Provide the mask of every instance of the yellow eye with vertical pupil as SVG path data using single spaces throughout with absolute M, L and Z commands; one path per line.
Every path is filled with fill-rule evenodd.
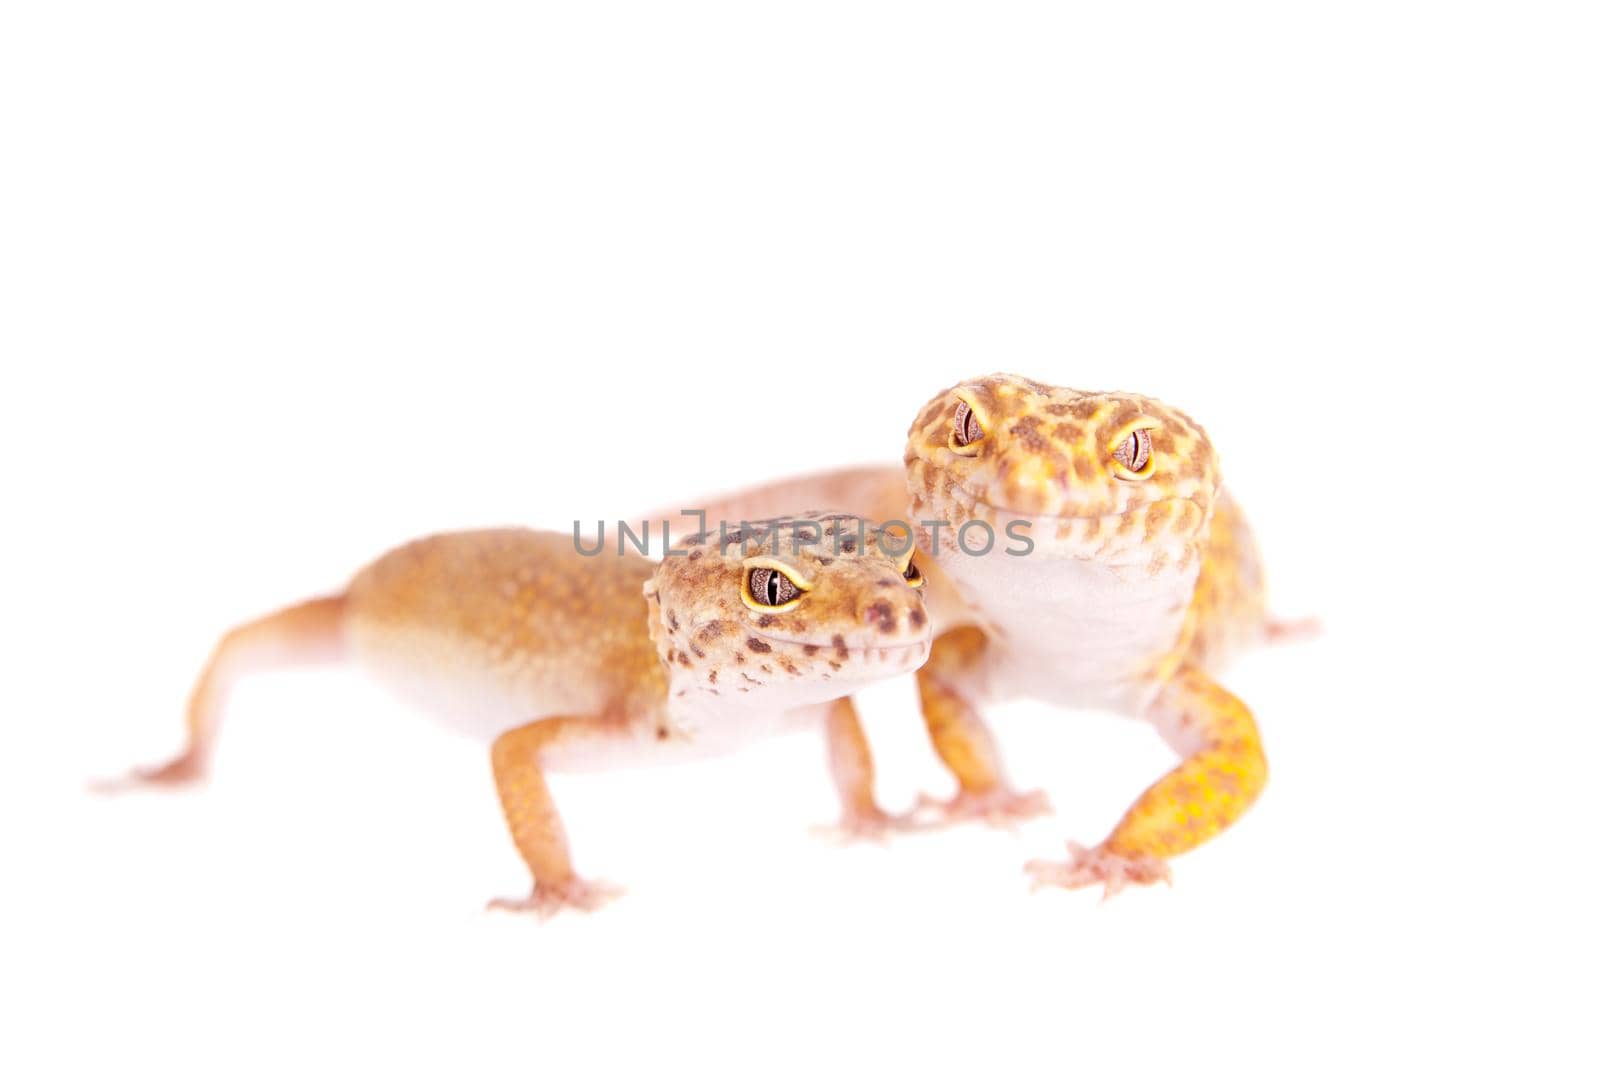
M 785 573 L 774 568 L 757 567 L 750 570 L 747 578 L 749 596 L 757 604 L 768 607 L 775 607 L 787 604 L 798 598 L 802 592 Z
M 920 571 L 917 567 L 913 558 L 908 558 L 906 565 L 902 573 L 905 580 L 911 588 L 916 588 L 921 586 L 924 580 Z
M 1143 472 L 1148 465 L 1151 457 L 1151 447 L 1148 429 L 1141 428 L 1133 431 L 1124 438 L 1112 456 L 1125 471 L 1135 474 Z

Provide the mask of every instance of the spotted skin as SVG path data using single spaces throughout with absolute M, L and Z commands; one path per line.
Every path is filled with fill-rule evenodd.
M 762 734 L 810 722 L 825 725 L 847 827 L 864 828 L 889 822 L 871 798 L 871 757 L 847 696 L 861 686 L 921 666 L 933 637 L 922 593 L 904 578 L 912 546 L 885 543 L 875 528 L 854 516 L 820 513 L 746 524 L 729 536 L 700 538 L 660 562 L 612 551 L 585 557 L 569 535 L 511 528 L 440 534 L 396 548 L 359 573 L 344 593 L 300 605 L 236 629 L 220 643 L 190 701 L 186 751 L 163 767 L 133 773 L 126 784 L 176 784 L 202 777 L 216 736 L 217 719 L 232 681 L 255 670 L 315 660 L 352 659 L 469 732 L 491 739 L 491 767 L 511 838 L 534 880 L 529 896 L 493 902 L 496 906 L 546 915 L 563 908 L 592 909 L 614 896 L 614 888 L 578 877 L 545 773 L 551 769 L 605 769 L 627 760 L 676 759 L 727 751 Z M 751 567 L 764 563 L 793 575 L 805 592 L 779 615 L 756 609 L 744 597 Z
M 1269 632 L 1262 575 L 1254 540 L 1237 506 L 1223 489 L 1217 457 L 1204 430 L 1186 414 L 1147 396 L 1059 388 L 1014 375 L 994 374 L 962 382 L 927 401 L 912 421 L 902 468 L 858 468 L 775 484 L 708 505 L 709 521 L 753 496 L 779 508 L 838 503 L 883 519 L 904 514 L 917 526 L 937 638 L 929 661 L 917 677 L 923 717 L 936 752 L 957 780 L 958 793 L 942 807 L 948 818 L 1024 816 L 1044 809 L 1037 795 L 1011 791 L 979 707 L 1022 696 L 1066 707 L 1103 707 L 1150 721 L 1181 757 L 1179 765 L 1145 791 L 1106 838 L 1092 849 L 1073 845 L 1068 861 L 1030 865 L 1038 884 L 1118 888 L 1166 879 L 1168 860 L 1210 839 L 1237 819 L 1262 791 L 1268 772 L 1259 734 L 1248 707 L 1212 679 L 1212 671 Z M 962 525 L 976 521 L 1001 532 L 1020 522 L 1033 548 L 1024 556 L 964 554 L 958 543 Z M 1119 446 L 1138 429 L 1148 434 L 1149 461 L 1135 472 L 1118 460 Z M 971 410 L 982 435 L 967 443 L 955 435 L 958 413 Z

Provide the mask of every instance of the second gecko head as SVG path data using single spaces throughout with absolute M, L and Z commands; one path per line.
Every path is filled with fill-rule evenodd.
M 652 610 L 652 636 L 669 671 L 673 695 L 731 695 L 745 707 L 792 707 L 836 699 L 874 681 L 917 669 L 926 660 L 933 636 L 910 537 L 894 526 L 886 531 L 857 516 L 833 512 L 805 512 L 791 516 L 740 523 L 687 538 L 676 546 L 684 555 L 665 558 L 645 591 Z

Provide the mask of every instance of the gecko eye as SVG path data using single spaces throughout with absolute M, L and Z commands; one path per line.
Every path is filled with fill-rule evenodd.
M 968 448 L 984 438 L 985 433 L 970 405 L 963 401 L 959 401 L 954 413 L 951 440 L 953 449 L 958 450 Z
M 770 608 L 784 606 L 796 600 L 802 592 L 786 574 L 774 568 L 756 567 L 749 571 L 747 581 L 747 590 L 750 598 L 757 605 Z
M 922 574 L 916 565 L 913 558 L 908 558 L 905 568 L 903 572 L 903 576 L 910 587 L 915 588 L 922 586 L 924 580 Z
M 1131 475 L 1139 475 L 1147 469 L 1151 455 L 1151 448 L 1148 430 L 1142 428 L 1133 431 L 1124 438 L 1111 457 L 1121 466 L 1122 470 Z

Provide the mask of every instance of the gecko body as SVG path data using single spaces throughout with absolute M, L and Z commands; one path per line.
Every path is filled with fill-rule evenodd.
M 1072 845 L 1068 861 L 1030 864 L 1037 882 L 1067 886 L 1102 884 L 1107 890 L 1168 878 L 1167 860 L 1212 837 L 1241 815 L 1265 786 L 1267 766 L 1254 720 L 1246 706 L 1211 677 L 1234 653 L 1283 629 L 1268 621 L 1258 550 L 1240 511 L 1223 489 L 1217 457 L 1204 430 L 1185 414 L 1150 397 L 1059 388 L 1014 375 L 997 374 L 965 381 L 926 402 L 912 422 L 902 467 L 864 467 L 778 482 L 707 505 L 707 522 L 752 499 L 780 507 L 846 506 L 879 519 L 907 516 L 918 534 L 938 638 L 917 680 L 923 717 L 936 752 L 958 780 L 958 795 L 940 808 L 946 817 L 1003 820 L 1047 811 L 1042 795 L 1016 793 L 1007 785 L 995 744 L 978 711 L 983 704 L 1019 697 L 1119 712 L 1151 723 L 1181 757 L 1180 765 L 1144 792 L 1109 836 L 1093 849 Z M 1031 545 L 1027 552 L 973 551 L 960 532 L 971 524 L 1002 532 L 1021 522 Z
M 693 538 L 659 563 L 634 555 L 582 556 L 569 535 L 520 529 L 481 530 L 437 535 L 400 546 L 362 570 L 342 594 L 303 603 L 239 628 L 224 638 L 203 673 L 189 705 L 187 749 L 169 764 L 132 775 L 133 783 L 174 784 L 203 776 L 229 688 L 243 675 L 277 666 L 351 659 L 465 732 L 490 739 L 494 777 L 511 836 L 535 880 L 530 897 L 495 903 L 542 912 L 597 906 L 614 891 L 577 877 L 544 772 L 554 769 L 607 769 L 627 762 L 676 760 L 726 752 L 764 735 L 809 723 L 825 724 L 847 826 L 863 828 L 882 820 L 870 797 L 871 761 L 853 711 L 842 700 L 862 685 L 921 666 L 933 638 L 909 544 L 886 547 L 876 529 L 852 516 L 811 514 L 744 524 L 734 533 Z

